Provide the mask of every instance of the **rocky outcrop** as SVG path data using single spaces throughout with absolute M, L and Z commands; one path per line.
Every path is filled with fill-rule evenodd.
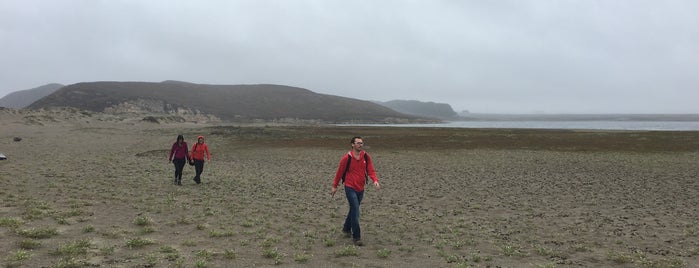
M 165 101 L 159 100 L 137 99 L 136 100 L 128 101 L 104 108 L 104 113 L 118 115 L 133 115 L 137 116 L 145 114 L 144 121 L 151 121 L 156 120 L 159 122 L 178 121 L 180 120 L 169 120 L 178 117 L 190 122 L 203 123 L 219 122 L 222 120 L 214 115 L 204 113 L 198 110 L 166 103 Z

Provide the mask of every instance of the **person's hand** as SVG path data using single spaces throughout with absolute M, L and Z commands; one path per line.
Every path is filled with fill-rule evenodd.
M 337 187 L 333 187 L 331 191 L 331 197 L 335 197 L 334 196 L 337 190 Z
M 375 181 L 374 184 L 376 190 L 379 190 L 380 189 L 380 185 L 378 181 Z

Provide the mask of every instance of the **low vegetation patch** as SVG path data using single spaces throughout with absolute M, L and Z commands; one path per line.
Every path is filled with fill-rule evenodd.
M 74 256 L 83 255 L 87 253 L 89 248 L 92 246 L 92 242 L 87 239 L 83 239 L 74 241 L 64 245 L 59 246 L 53 253 L 55 255 L 72 257 Z
M 7 257 L 6 261 L 10 263 L 15 263 L 17 264 L 27 260 L 31 258 L 32 254 L 28 251 L 20 249 L 12 253 Z
M 513 245 L 506 245 L 502 247 L 503 254 L 506 256 L 517 256 L 522 257 L 528 255 L 524 252 L 523 252 L 521 248 L 517 246 Z
M 226 249 L 223 254 L 223 256 L 225 259 L 232 260 L 237 258 L 237 254 L 234 250 L 228 249 Z
M 0 217 L 0 227 L 3 227 L 16 228 L 22 225 L 23 223 L 23 221 L 22 220 L 18 218 L 8 217 Z
M 324 239 L 323 240 L 323 244 L 327 247 L 332 247 L 336 244 L 336 240 L 335 240 L 331 238 L 326 238 Z
M 23 229 L 16 232 L 21 236 L 29 238 L 39 239 L 43 239 L 50 238 L 59 234 L 56 228 L 47 227 L 43 227 L 41 228 L 35 228 Z
M 632 263 L 634 259 L 632 255 L 611 251 L 607 254 L 607 259 L 613 261 L 614 263 L 621 264 Z
M 196 251 L 195 254 L 196 258 L 206 260 L 211 260 L 215 254 L 214 252 L 206 249 L 204 249 L 202 250 Z
M 294 261 L 298 262 L 299 263 L 304 263 L 310 260 L 311 256 L 305 252 L 301 253 L 299 253 L 294 255 Z
M 83 232 L 86 233 L 93 233 L 95 231 L 95 227 L 91 225 L 86 225 L 88 226 L 83 227 Z
M 149 217 L 145 216 L 139 216 L 134 219 L 134 224 L 138 226 L 147 226 L 153 224 L 153 220 Z
M 391 253 L 391 250 L 384 248 L 377 251 L 377 256 L 384 259 L 390 257 Z
M 145 246 L 154 244 L 155 243 L 151 240 L 146 238 L 131 238 L 133 239 L 128 239 L 126 242 L 126 246 L 130 249 L 136 249 L 141 248 Z
M 341 249 L 340 249 L 335 252 L 335 256 L 339 257 L 354 256 L 358 256 L 358 251 L 356 246 L 346 246 Z
M 41 246 L 41 242 L 30 239 L 24 239 L 18 242 L 18 246 L 23 249 L 26 249 L 30 250 L 39 248 Z
M 212 230 L 210 231 L 209 232 L 209 237 L 215 237 L 213 238 L 224 237 L 230 237 L 235 235 L 236 234 L 232 231 L 218 231 Z
M 266 258 L 273 259 L 275 262 L 275 264 L 280 264 L 282 261 L 283 254 L 276 248 L 268 248 L 263 250 L 263 256 Z

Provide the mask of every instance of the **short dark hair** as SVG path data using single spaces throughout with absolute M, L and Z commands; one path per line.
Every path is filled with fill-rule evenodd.
M 356 139 L 362 139 L 362 137 L 358 136 L 356 136 L 352 138 L 350 142 L 350 144 L 354 144 Z

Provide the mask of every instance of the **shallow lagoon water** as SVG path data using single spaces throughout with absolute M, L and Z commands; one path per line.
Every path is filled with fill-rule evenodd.
M 484 128 L 519 129 L 572 129 L 595 130 L 620 130 L 675 131 L 699 131 L 699 121 L 603 121 L 599 120 L 583 121 L 552 121 L 533 120 L 529 121 L 453 121 L 444 123 L 426 124 L 350 124 L 353 126 L 381 126 L 404 127 L 437 127 L 460 128 Z M 342 124 L 342 126 L 347 126 L 347 124 Z

